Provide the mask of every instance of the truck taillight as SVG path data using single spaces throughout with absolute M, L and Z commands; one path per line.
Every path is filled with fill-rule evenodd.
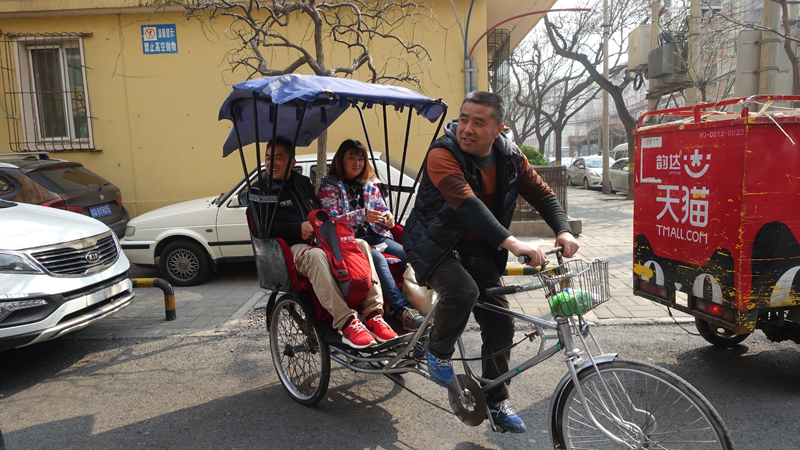
M 77 213 L 81 213 L 84 209 L 82 207 L 68 206 L 67 207 L 63 199 L 59 197 L 45 202 L 40 204 L 42 206 L 60 209 L 69 211 Z
M 691 296 L 690 308 L 714 317 L 719 318 L 728 322 L 734 323 L 735 313 L 732 308 L 697 297 Z
M 669 291 L 666 287 L 653 283 L 639 279 L 639 289 L 644 292 L 664 299 L 669 299 L 670 295 Z

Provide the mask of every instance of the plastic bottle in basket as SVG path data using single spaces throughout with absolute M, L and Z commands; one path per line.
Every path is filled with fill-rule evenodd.
M 551 311 L 554 316 L 568 316 L 578 314 L 583 314 L 591 310 L 593 298 L 590 292 L 578 289 L 574 290 L 570 288 L 565 288 L 562 292 L 552 297 L 550 304 Z

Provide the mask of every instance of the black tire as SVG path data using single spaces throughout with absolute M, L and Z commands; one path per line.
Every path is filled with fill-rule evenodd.
M 590 188 L 589 181 L 588 183 L 588 178 L 584 177 L 583 184 L 584 188 L 587 190 L 591 189 Z
M 609 193 L 611 194 L 615 194 L 616 192 L 613 188 L 613 186 L 610 180 L 609 181 Z
M 727 349 L 735 347 L 745 340 L 751 334 L 737 334 L 734 332 L 718 326 L 713 325 L 706 321 L 700 318 L 695 318 L 695 322 L 696 328 L 702 337 L 708 342 L 714 346 Z
M 186 240 L 179 240 L 170 243 L 162 250 L 158 264 L 158 268 L 162 276 L 174 286 L 192 286 L 200 284 L 207 278 L 210 271 L 210 266 L 208 255 L 203 247 L 194 242 Z
M 567 176 L 567 186 L 573 186 L 572 181 L 570 176 Z
M 634 448 L 703 450 L 707 449 L 732 450 L 734 446 L 727 430 L 718 413 L 698 391 L 678 376 L 658 367 L 642 363 L 623 361 L 613 361 L 597 364 L 601 377 L 592 365 L 580 371 L 578 375 L 583 393 L 590 410 L 601 426 Z M 574 384 L 570 379 L 556 404 L 554 413 L 556 437 L 562 448 L 620 449 L 620 447 L 591 424 Z M 611 421 L 611 413 L 643 430 L 643 436 Z M 601 408 L 601 403 L 608 405 L 608 409 Z
M 310 312 L 306 311 L 298 301 L 289 294 L 285 294 L 276 302 L 271 316 L 269 334 L 270 346 L 273 362 L 281 382 L 291 397 L 300 404 L 311 406 L 323 399 L 328 387 L 330 375 L 330 354 L 328 345 L 324 342 L 311 321 Z

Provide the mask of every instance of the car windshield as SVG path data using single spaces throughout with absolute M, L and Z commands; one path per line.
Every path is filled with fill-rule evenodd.
M 588 168 L 602 168 L 602 159 L 598 158 L 594 158 L 596 159 L 586 159 L 586 164 Z

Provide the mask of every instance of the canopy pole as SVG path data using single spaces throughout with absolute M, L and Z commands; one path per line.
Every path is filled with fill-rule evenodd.
M 410 127 L 414 108 L 409 105 L 409 112 L 407 120 L 403 153 L 401 161 L 399 186 L 397 192 L 397 210 L 393 212 L 396 214 L 400 211 L 401 198 L 403 185 L 405 164 L 407 155 L 410 131 Z M 387 166 L 391 171 L 390 162 L 387 157 Z M 402 220 L 402 217 L 398 217 L 397 220 Z M 408 198 L 410 198 L 409 194 Z M 391 197 L 391 190 L 390 195 Z
M 383 122 L 385 142 L 385 149 L 387 172 L 387 182 L 389 186 L 389 194 L 388 198 L 389 204 L 389 210 L 394 211 L 392 198 L 391 193 L 392 184 L 391 181 L 391 167 L 389 163 L 390 159 L 389 144 L 388 129 L 386 109 L 386 102 L 382 102 L 383 110 Z
M 289 155 L 289 160 L 285 168 L 280 188 L 276 200 L 279 200 L 280 197 L 284 191 L 291 169 L 291 161 L 295 159 L 296 143 L 300 133 L 308 106 L 308 104 L 311 102 L 307 101 L 303 103 L 303 113 L 302 113 L 297 126 Z M 267 236 L 271 236 L 271 229 L 274 223 L 276 214 L 274 212 L 271 216 L 267 232 Z M 274 143 L 277 136 L 276 135 L 277 131 L 274 125 L 273 130 L 273 135 L 272 142 Z M 274 145 L 273 145 L 271 154 L 274 156 Z M 277 114 L 275 122 L 277 125 Z M 275 208 L 277 209 L 277 201 Z
M 442 127 L 446 119 L 447 108 L 444 108 L 443 112 L 435 133 L 434 134 L 430 144 L 429 149 L 418 172 L 413 184 L 413 192 L 416 192 L 416 189 L 419 183 L 420 178 L 425 168 L 430 147 L 435 142 Z M 401 216 L 404 217 L 409 204 L 411 199 L 411 195 L 406 199 L 406 200 Z
M 234 131 L 236 135 L 239 153 L 244 173 L 244 177 L 246 185 L 247 198 L 250 199 L 252 193 L 248 175 L 249 175 L 246 165 L 241 139 L 235 112 L 234 109 L 240 102 L 236 102 L 231 105 L 231 112 Z M 253 230 L 256 230 L 256 219 L 250 219 L 254 221 L 253 226 Z M 253 209 L 249 208 L 251 212 L 250 217 L 252 218 L 254 213 Z
M 362 110 L 356 103 L 355 106 L 359 113 L 367 145 L 372 163 L 373 169 L 377 175 L 378 173 L 376 161 L 374 155 L 373 150 L 366 125 Z
M 273 125 L 272 130 L 272 138 L 271 140 L 273 145 L 270 146 L 270 165 L 274 160 L 275 148 L 274 143 L 276 138 L 279 108 L 278 104 L 271 104 L 272 112 L 271 116 Z M 283 183 L 281 183 L 281 188 L 278 195 L 275 199 L 275 204 L 274 211 L 267 227 L 264 237 L 265 238 L 269 237 L 277 208 L 277 204 L 280 192 L 283 188 Z M 267 171 L 268 184 L 267 191 L 269 196 L 272 196 L 272 188 L 273 178 L 271 166 Z M 267 199 L 267 208 L 264 209 L 264 221 L 267 222 L 268 206 L 271 199 Z M 258 145 L 258 133 L 256 141 Z

